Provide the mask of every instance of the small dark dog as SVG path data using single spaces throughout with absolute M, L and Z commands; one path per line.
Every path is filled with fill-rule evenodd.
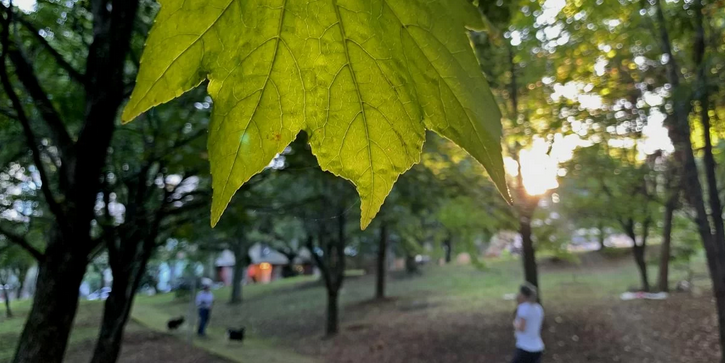
M 169 330 L 175 330 L 184 323 L 185 320 L 183 316 L 180 317 L 176 319 L 172 319 L 167 322 L 167 326 Z
M 244 340 L 245 334 L 245 329 L 243 326 L 242 328 L 236 329 L 228 329 L 227 334 L 228 332 L 228 339 L 231 341 L 237 341 L 241 342 Z

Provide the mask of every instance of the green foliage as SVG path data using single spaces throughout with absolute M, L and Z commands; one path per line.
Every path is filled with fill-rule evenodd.
M 226 0 L 165 0 L 148 39 L 135 89 L 122 118 L 127 122 L 154 106 L 168 101 L 209 79 L 208 91 L 215 103 L 208 143 L 213 180 L 212 224 L 216 224 L 237 189 L 265 167 L 303 130 L 309 135 L 309 141 L 321 167 L 351 181 L 356 186 L 361 199 L 361 227 L 366 227 L 377 213 L 399 175 L 418 161 L 427 128 L 454 141 L 484 165 L 501 192 L 507 195 L 499 143 L 501 132 L 498 109 L 469 44 L 466 27 L 483 28 L 484 24 L 475 8 L 465 0 L 446 1 L 332 0 L 309 3 L 280 0 L 273 2 Z
M 657 187 L 656 174 L 650 163 L 638 161 L 632 156 L 636 151 L 609 147 L 601 143 L 590 147 L 577 149 L 572 160 L 564 165 L 566 177 L 562 179 L 560 194 L 561 200 L 560 207 L 561 213 L 582 228 L 592 228 L 602 223 L 616 227 L 627 233 L 627 224 L 631 221 L 635 224 L 643 225 L 646 221 L 654 219 L 659 207 L 656 193 Z
M 550 214 L 550 210 L 539 209 L 535 215 L 537 224 L 531 223 L 536 227 L 532 229 L 533 234 L 532 238 L 535 243 L 537 250 L 549 255 L 555 260 L 564 261 L 577 264 L 580 262 L 578 257 L 574 254 L 570 252 L 568 248 L 573 234 L 572 225 L 568 218 L 551 218 Z

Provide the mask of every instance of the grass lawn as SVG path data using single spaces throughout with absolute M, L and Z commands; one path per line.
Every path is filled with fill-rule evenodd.
M 323 339 L 325 304 L 325 290 L 320 284 L 306 277 L 285 280 L 266 285 L 244 287 L 243 305 L 228 305 L 229 289 L 215 290 L 217 302 L 212 313 L 208 340 L 188 339 L 190 324 L 169 336 L 164 333 L 168 318 L 189 314 L 189 302 L 176 299 L 172 294 L 138 298 L 124 348 L 122 362 L 182 362 L 168 357 L 183 351 L 185 362 L 235 361 L 240 362 L 388 362 L 507 362 L 514 342 L 510 325 L 514 302 L 503 300 L 505 294 L 514 292 L 522 277 L 520 261 L 487 261 L 487 269 L 482 271 L 469 266 L 429 266 L 416 276 L 393 273 L 388 277 L 388 300 L 373 303 L 374 281 L 373 276 L 351 277 L 346 281 L 341 297 L 341 334 L 334 339 Z M 598 254 L 584 255 L 580 264 L 557 264 L 547 261 L 540 262 L 542 292 L 547 318 L 543 336 L 547 347 L 546 362 L 711 362 L 717 355 L 717 333 L 713 306 L 709 293 L 705 290 L 700 294 L 674 294 L 666 301 L 619 301 L 619 294 L 638 283 L 638 276 L 629 255 L 604 257 Z M 84 361 L 97 330 L 102 304 L 84 301 L 75 324 L 68 361 Z M 22 324 L 22 315 L 27 312 L 27 303 L 17 303 L 18 318 L 0 321 L 0 363 L 10 358 Z M 242 345 L 226 342 L 226 327 L 247 326 L 247 339 Z M 701 259 L 697 264 L 698 277 L 696 284 L 706 289 L 708 282 Z M 150 360 L 139 355 L 143 350 L 167 352 Z M 187 358 L 204 351 L 213 354 L 197 361 Z M 652 268 L 650 275 L 654 284 L 656 268 Z M 682 273 L 674 271 L 673 282 Z

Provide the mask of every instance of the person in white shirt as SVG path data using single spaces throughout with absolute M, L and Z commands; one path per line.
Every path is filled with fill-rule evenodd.
M 527 283 L 521 286 L 517 299 L 518 305 L 515 318 L 513 324 L 515 332 L 516 344 L 516 351 L 512 363 L 541 363 L 543 352 L 545 347 L 541 337 L 541 329 L 544 316 L 544 312 L 542 307 L 537 301 L 537 290 L 535 286 Z
M 214 297 L 210 290 L 210 284 L 203 284 L 202 289 L 196 296 L 195 302 L 198 309 L 199 318 L 199 322 L 197 334 L 202 337 L 206 335 L 205 330 L 210 318 L 211 309 L 214 301 Z

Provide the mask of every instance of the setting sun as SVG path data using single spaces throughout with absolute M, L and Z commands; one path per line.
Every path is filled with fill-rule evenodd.
M 524 187 L 526 191 L 529 195 L 541 195 L 559 186 L 557 179 L 560 163 L 565 162 L 571 159 L 573 150 L 586 143 L 576 135 L 561 136 L 563 135 L 557 134 L 551 147 L 544 139 L 539 138 L 535 138 L 531 147 L 520 151 L 519 156 Z M 504 161 L 507 174 L 514 176 L 518 176 L 518 164 L 512 157 L 506 157 Z

